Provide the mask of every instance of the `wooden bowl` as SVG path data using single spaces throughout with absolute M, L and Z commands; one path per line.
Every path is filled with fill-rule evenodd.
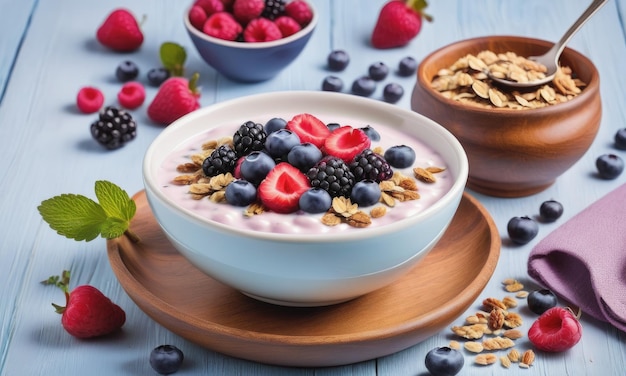
M 411 106 L 413 110 L 434 120 L 446 128 L 458 138 L 467 153 L 470 167 L 467 187 L 477 192 L 500 197 L 518 197 L 531 195 L 542 191 L 554 183 L 556 179 L 578 161 L 591 145 L 598 131 L 601 118 L 601 101 L 599 89 L 599 74 L 591 61 L 581 54 L 569 48 L 565 49 L 561 57 L 561 65 L 570 67 L 575 75 L 587 84 L 581 94 L 566 102 L 535 109 L 518 110 L 502 108 L 483 108 L 462 103 L 445 97 L 431 87 L 431 82 L 439 70 L 450 66 L 461 57 L 487 50 L 498 53 L 510 51 L 525 57 L 542 54 L 552 46 L 552 42 L 522 37 L 508 36 L 488 36 L 460 41 L 444 47 L 432 53 L 423 60 L 418 68 L 416 85 L 412 94 Z

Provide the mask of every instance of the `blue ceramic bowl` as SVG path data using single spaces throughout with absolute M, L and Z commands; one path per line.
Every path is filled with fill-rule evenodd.
M 228 41 L 206 35 L 191 24 L 188 15 L 190 11 L 185 12 L 184 23 L 188 33 L 193 43 L 203 60 L 220 73 L 232 80 L 243 82 L 258 82 L 271 79 L 291 63 L 302 51 L 312 35 L 318 20 L 318 15 L 314 7 L 308 3 L 313 13 L 313 18 L 309 24 L 298 32 L 288 37 L 269 42 L 251 43 Z

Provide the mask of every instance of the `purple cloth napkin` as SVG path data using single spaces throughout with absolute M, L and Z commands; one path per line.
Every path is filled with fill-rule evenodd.
M 529 275 L 556 293 L 582 309 L 586 314 L 610 323 L 619 329 L 626 332 L 626 183 L 606 195 L 556 229 L 534 247 L 529 256 L 528 265 Z

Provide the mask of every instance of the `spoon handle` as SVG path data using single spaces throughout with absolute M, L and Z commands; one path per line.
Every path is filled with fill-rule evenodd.
M 602 6 L 608 2 L 608 0 L 594 0 L 580 17 L 570 27 L 561 38 L 550 50 L 557 58 L 560 56 L 564 48 L 571 38 Z

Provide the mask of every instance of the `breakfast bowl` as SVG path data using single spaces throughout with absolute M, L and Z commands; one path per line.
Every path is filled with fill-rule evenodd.
M 515 92 L 483 80 L 490 87 L 515 98 L 508 106 L 498 107 L 491 103 L 478 105 L 469 102 L 477 97 L 470 86 L 462 92 L 449 91 L 442 93 L 441 87 L 434 85 L 434 80 L 453 66 L 458 68 L 460 59 L 470 55 L 475 56 L 485 50 L 502 55 L 510 52 L 522 57 L 536 56 L 544 53 L 554 44 L 548 41 L 514 36 L 490 36 L 459 41 L 443 47 L 433 52 L 421 61 L 417 74 L 417 80 L 411 97 L 411 109 L 439 123 L 457 137 L 466 151 L 470 166 L 467 187 L 481 193 L 498 197 L 517 197 L 528 196 L 543 191 L 582 157 L 590 147 L 599 129 L 602 111 L 599 84 L 599 74 L 593 63 L 581 53 L 565 47 L 560 59 L 560 65 L 571 69 L 570 78 L 580 86 L 580 92 L 564 98 L 562 102 L 541 103 L 545 94 L 550 100 L 555 91 L 541 92 L 542 87 Z M 536 98 L 536 104 L 528 103 L 525 98 Z
M 197 268 L 214 279 L 255 299 L 280 305 L 295 306 L 322 306 L 348 301 L 388 285 L 413 268 L 438 242 L 453 218 L 463 194 L 468 172 L 467 158 L 458 140 L 443 127 L 419 114 L 379 101 L 343 93 L 294 91 L 253 95 L 214 104 L 184 116 L 167 127 L 148 148 L 143 163 L 143 176 L 146 196 L 159 226 L 176 249 Z M 394 200 L 388 205 L 378 203 L 358 208 L 360 213 L 371 218 L 371 225 L 360 225 L 362 217 L 344 216 L 339 209 L 317 214 L 304 213 L 300 210 L 286 214 L 280 213 L 280 209 L 249 212 L 250 207 L 244 208 L 217 202 L 213 199 L 192 197 L 190 185 L 176 184 L 195 174 L 180 174 L 178 167 L 187 165 L 191 157 L 202 151 L 200 145 L 207 145 L 221 138 L 230 136 L 248 121 L 263 123 L 274 118 L 291 119 L 301 114 L 314 115 L 326 124 L 337 123 L 359 128 L 375 129 L 381 140 L 371 144 L 387 150 L 393 145 L 409 145 L 416 153 L 415 163 L 407 168 L 395 169 L 396 175 L 411 180 L 418 194 L 408 201 Z M 436 181 L 427 183 L 413 178 L 413 166 L 435 171 Z M 331 225 L 323 220 L 327 214 L 344 220 L 339 224 Z M 374 218 L 371 209 L 383 206 L 386 214 Z M 345 197 L 335 197 L 345 204 Z M 292 177 L 285 177 L 282 182 L 289 181 Z M 390 190 L 404 191 L 398 187 Z
M 223 39 L 209 35 L 195 27 L 190 20 L 189 9 L 184 14 L 184 24 L 188 34 L 201 58 L 210 66 L 229 79 L 240 82 L 259 82 L 268 80 L 274 77 L 293 62 L 297 58 L 309 41 L 316 27 L 318 20 L 318 15 L 314 7 L 308 2 L 312 15 L 311 20 L 296 33 L 279 39 L 263 42 L 248 42 Z

